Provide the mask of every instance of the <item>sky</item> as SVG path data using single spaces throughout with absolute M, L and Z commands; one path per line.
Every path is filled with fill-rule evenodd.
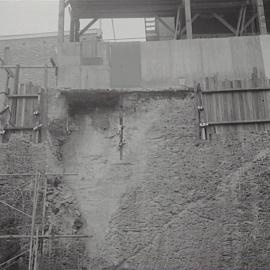
M 0 36 L 7 35 L 32 34 L 32 33 L 57 32 L 58 8 L 58 0 L 0 0 Z M 131 38 L 142 38 L 145 36 L 144 29 L 144 23 L 143 19 L 114 19 L 113 21 L 115 29 L 116 39 Z M 101 24 L 102 25 L 103 37 L 105 39 L 113 39 L 112 20 L 108 19 L 104 19 Z M 69 14 L 66 8 L 66 14 L 65 27 L 67 31 L 69 28 Z M 99 21 L 93 25 L 92 28 L 98 28 L 100 25 Z M 81 27 L 88 23 L 85 20 L 81 22 Z

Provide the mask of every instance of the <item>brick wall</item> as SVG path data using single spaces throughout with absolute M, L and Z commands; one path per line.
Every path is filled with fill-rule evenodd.
M 18 64 L 22 65 L 37 65 L 41 66 L 46 65 L 51 65 L 50 58 L 54 58 L 56 62 L 56 37 L 41 37 L 37 38 L 22 38 L 16 39 L 0 40 L 0 57 L 4 56 L 5 47 L 10 47 L 10 60 L 9 64 L 14 65 Z M 26 69 L 21 71 L 21 77 L 20 75 L 21 82 L 31 81 L 42 86 L 44 85 L 44 71 L 42 70 Z M 49 70 L 49 87 L 54 88 L 56 85 L 56 79 L 53 70 Z M 5 73 L 2 71 L 0 71 L 0 77 L 1 87 L 4 85 L 3 80 L 5 80 Z

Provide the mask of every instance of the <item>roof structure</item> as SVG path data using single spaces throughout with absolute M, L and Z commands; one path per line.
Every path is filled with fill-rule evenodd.
M 160 24 L 170 32 L 170 38 L 177 39 L 185 38 L 189 39 L 193 38 L 193 34 L 201 36 L 206 35 L 228 35 L 237 36 L 253 34 L 268 34 L 267 30 L 270 26 L 270 0 L 59 0 L 59 29 L 58 33 L 59 43 L 64 42 L 64 9 L 69 3 L 71 20 L 70 27 L 70 42 L 79 42 L 80 38 L 98 19 L 109 18 L 145 18 L 146 40 L 152 40 L 154 30 L 156 40 L 160 40 Z M 80 28 L 80 19 L 92 19 L 83 29 Z M 170 24 L 163 19 L 169 16 Z M 148 23 L 148 19 L 155 19 L 155 22 Z
M 139 18 L 159 16 L 162 17 L 172 16 L 176 16 L 178 6 L 184 1 L 180 0 L 110 0 L 69 0 L 73 11 L 79 18 L 95 18 L 93 17 L 102 18 L 130 18 L 135 17 Z M 221 9 L 225 12 L 241 6 L 242 4 L 248 2 L 245 0 L 191 0 L 191 9 L 198 11 L 210 9 L 215 11 Z M 263 0 L 266 2 L 270 2 L 270 0 Z

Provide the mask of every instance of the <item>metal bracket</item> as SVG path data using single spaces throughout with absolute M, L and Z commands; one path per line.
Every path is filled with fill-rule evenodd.
M 119 148 L 123 147 L 126 143 L 124 140 L 120 142 L 119 143 Z
M 35 111 L 34 110 L 33 115 L 37 116 L 41 114 L 40 113 L 39 111 Z
M 207 127 L 210 125 L 207 123 L 200 123 L 200 127 L 202 128 Z
M 40 130 L 43 125 L 41 124 L 38 125 L 33 128 L 34 131 L 36 131 Z

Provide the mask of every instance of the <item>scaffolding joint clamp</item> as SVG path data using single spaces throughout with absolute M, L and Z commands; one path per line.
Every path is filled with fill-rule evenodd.
M 36 131 L 40 130 L 43 125 L 41 124 L 39 124 L 32 129 L 35 131 Z
M 204 111 L 204 107 L 203 106 L 199 106 L 197 107 L 198 111 Z
M 37 116 L 41 113 L 39 111 L 35 111 L 34 110 L 33 115 Z
M 203 128 L 208 127 L 210 125 L 207 123 L 202 122 L 201 124 L 200 122 L 200 127 Z

